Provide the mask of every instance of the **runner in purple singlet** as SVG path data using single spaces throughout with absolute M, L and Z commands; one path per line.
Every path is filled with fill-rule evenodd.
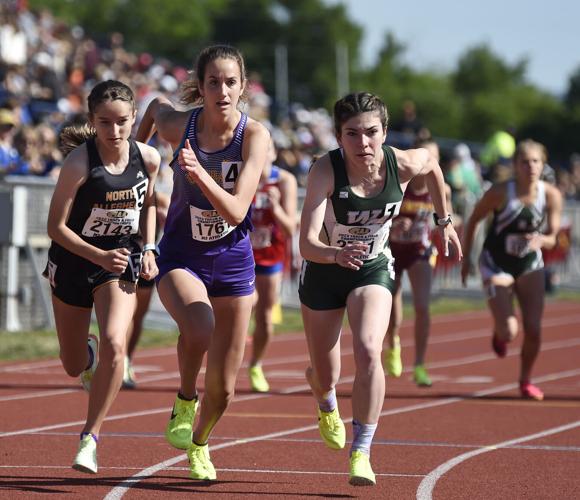
M 199 54 L 194 78 L 184 83 L 182 102 L 201 106 L 181 112 L 165 97 L 157 97 L 147 109 L 136 135 L 146 142 L 156 128 L 161 137 L 171 144 L 175 152 L 173 163 L 174 185 L 158 259 L 159 275 L 157 281 L 159 297 L 179 327 L 178 353 L 181 384 L 166 431 L 166 438 L 173 447 L 187 449 L 192 479 L 216 480 L 216 473 L 209 456 L 208 441 L 211 432 L 233 397 L 237 372 L 241 364 L 251 312 L 255 277 L 253 256 L 249 236 L 251 229 L 250 206 L 267 159 L 269 134 L 265 127 L 238 110 L 238 103 L 244 92 L 246 80 L 243 58 L 237 49 L 221 45 L 206 48 Z M 193 423 L 198 406 L 196 383 L 206 351 L 207 355 L 204 396 L 195 429 Z

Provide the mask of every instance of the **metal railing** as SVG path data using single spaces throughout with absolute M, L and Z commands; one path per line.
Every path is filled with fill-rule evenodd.
M 43 178 L 13 176 L 4 178 L 0 183 L 0 211 L 3 215 L 0 219 L 0 329 L 16 331 L 52 327 L 54 323 L 48 281 L 42 277 L 50 241 L 46 232 L 47 220 L 51 197 L 54 190 L 54 181 Z M 580 291 L 580 202 L 569 202 L 564 207 L 563 224 L 570 227 L 569 255 L 566 261 L 552 265 L 552 269 L 558 277 L 560 286 Z M 461 285 L 459 265 L 438 268 L 434 278 L 433 294 L 445 295 L 480 294 L 481 287 L 477 276 L 471 277 L 466 290 Z M 291 243 L 292 253 L 291 259 L 292 264 L 285 274 L 280 297 L 284 306 L 299 307 L 297 290 L 298 286 L 300 259 L 298 252 L 298 236 L 296 235 Z M 155 326 L 174 326 L 158 300 L 153 300 L 149 317 L 154 319 Z M 299 191 L 299 208 L 303 205 L 304 189 Z M 408 283 L 403 280 L 403 290 L 408 292 Z M 482 240 L 483 232 L 480 227 L 478 242 Z

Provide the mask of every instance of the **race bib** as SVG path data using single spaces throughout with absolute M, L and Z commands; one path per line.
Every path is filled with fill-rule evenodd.
M 384 224 L 374 224 L 362 226 L 349 226 L 336 223 L 333 230 L 331 238 L 330 245 L 342 247 L 349 243 L 359 242 L 367 244 L 368 248 L 365 255 L 360 258 L 366 261 L 374 259 L 383 252 L 388 240 L 390 223 Z
M 221 165 L 222 181 L 222 187 L 227 190 L 231 190 L 233 189 L 241 171 L 243 165 L 243 161 L 222 161 Z
M 505 250 L 507 254 L 516 257 L 523 257 L 527 255 L 530 251 L 529 246 L 529 242 L 525 236 L 516 234 L 507 235 L 505 242 Z
M 228 235 L 236 227 L 229 225 L 214 209 L 200 209 L 190 205 L 190 210 L 192 234 L 192 238 L 197 241 L 209 242 L 218 240 Z
M 128 266 L 129 264 L 129 271 L 131 274 L 132 282 L 137 282 L 140 274 L 142 262 L 142 254 L 141 252 L 132 254 L 129 256 Z
M 94 207 L 85 223 L 82 231 L 82 235 L 88 237 L 117 236 L 136 234 L 138 231 L 139 215 L 139 210 L 135 209 L 106 209 Z
M 255 196 L 254 205 L 255 209 L 263 209 L 268 208 L 269 204 L 268 196 L 267 193 L 263 192 L 257 192 Z
M 253 249 L 262 249 L 271 246 L 272 242 L 271 238 L 272 234 L 270 228 L 266 227 L 256 227 L 250 234 L 250 238 Z
M 409 228 L 405 229 L 405 223 L 402 219 L 398 218 L 393 221 L 390 236 L 390 241 L 405 243 L 418 243 L 423 242 L 428 231 L 428 226 L 426 222 L 419 220 L 414 221 Z
M 132 187 L 134 197 L 136 201 L 136 206 L 137 210 L 141 210 L 144 204 L 145 196 L 147 192 L 149 180 L 146 177 L 144 180 Z

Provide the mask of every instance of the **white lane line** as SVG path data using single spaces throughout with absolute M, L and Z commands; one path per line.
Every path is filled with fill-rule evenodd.
M 323 471 L 310 471 L 273 469 L 252 469 L 230 468 L 217 468 L 216 470 L 222 472 L 238 472 L 258 474 L 274 474 L 303 475 L 317 475 L 348 476 L 348 473 L 343 472 Z M 52 466 L 48 465 L 0 465 L 0 469 L 15 469 L 54 470 L 71 470 L 71 466 L 57 465 Z M 389 477 L 397 477 L 422 478 L 426 476 L 422 474 L 390 473 L 375 473 L 376 476 Z M 140 467 L 129 467 L 99 466 L 99 470 L 140 470 Z M 189 467 L 168 467 L 164 470 L 175 471 L 189 471 Z M 175 477 L 175 479 L 182 481 L 183 477 Z M 45 480 L 45 478 L 38 477 L 38 480 Z M 13 477 L 18 479 L 18 476 Z
M 138 483 L 143 479 L 153 475 L 161 470 L 187 459 L 187 454 L 182 454 L 142 470 L 115 486 L 106 496 L 104 500 L 117 500 L 123 497 L 126 492 L 134 485 Z M 475 392 L 471 396 L 447 398 L 441 400 L 426 402 L 381 412 L 380 417 L 387 416 L 452 404 L 464 400 L 502 392 L 515 388 L 518 384 L 507 384 L 497 387 Z M 258 436 L 250 437 L 216 445 L 211 447 L 212 451 L 234 446 L 286 436 L 314 430 L 318 429 L 318 424 L 313 425 L 304 426 L 274 433 Z M 538 382 L 575 376 L 580 375 L 580 369 L 550 374 L 543 377 L 537 377 Z M 342 419 L 346 423 L 351 422 L 352 418 Z
M 0 438 L 46 431 L 56 429 L 70 427 L 84 424 L 84 421 L 73 421 L 46 426 L 17 430 L 19 431 L 0 432 Z M 438 368 L 450 366 L 457 366 L 495 359 L 495 355 L 487 354 L 454 359 L 443 362 L 430 364 L 430 368 Z M 143 416 L 148 416 L 170 411 L 170 407 L 163 407 L 154 409 L 116 415 L 106 417 L 104 421 L 110 421 Z M 576 345 L 580 345 L 580 339 L 567 341 L 556 341 L 545 345 L 543 350 L 557 349 Z M 266 393 L 257 393 L 234 398 L 234 402 L 238 402 L 264 398 L 272 396 L 272 394 Z M 279 391 L 279 394 L 290 394 L 310 389 L 307 383 Z M 348 377 L 344 377 L 339 380 L 339 385 L 350 383 L 354 380 L 353 375 Z M 517 384 L 506 384 L 502 390 L 511 390 L 515 388 Z M 539 382 L 552 379 L 544 377 L 536 377 L 534 381 Z M 430 402 L 435 406 L 439 406 L 439 401 L 447 401 L 447 399 Z M 409 411 L 414 411 L 418 405 L 411 405 Z M 474 394 L 479 395 L 486 395 L 486 390 Z M 459 401 L 464 398 L 458 397 L 452 401 Z M 494 389 L 488 389 L 494 392 L 501 392 Z M 511 355 L 517 355 L 513 351 Z
M 458 334 L 451 334 L 435 338 L 430 341 L 430 345 L 455 342 L 490 336 L 490 329 L 480 329 Z M 495 355 L 491 353 L 485 353 L 457 360 L 451 360 L 429 363 L 429 369 L 435 369 L 496 359 Z M 309 359 L 308 354 L 266 359 L 263 362 L 263 367 L 303 362 Z M 61 392 L 47 393 L 41 392 L 0 397 L 0 402 L 18 399 L 36 398 L 76 392 L 73 388 Z M 171 371 L 139 378 L 139 383 L 161 382 L 179 377 L 179 371 Z M 547 320 L 543 326 L 547 328 L 580 322 L 580 315 L 573 315 Z M 547 351 L 564 347 L 572 347 L 580 344 L 580 339 L 546 342 L 542 347 L 542 351 Z M 519 350 L 513 348 L 507 357 L 519 356 Z M 343 349 L 340 356 L 347 356 L 353 353 L 351 349 Z M 412 340 L 402 342 L 402 347 L 414 345 Z M 403 373 L 412 372 L 412 367 L 405 367 Z M 200 374 L 205 373 L 205 367 L 201 368 Z M 245 362 L 242 367 L 248 366 Z
M 556 427 L 518 438 L 487 446 L 460 455 L 442 464 L 428 474 L 421 482 L 417 491 L 416 500 L 432 500 L 432 496 L 433 490 L 438 480 L 451 469 L 469 459 L 482 454 L 524 442 L 542 438 L 555 434 L 568 431 L 575 428 L 580 427 L 580 420 L 568 424 Z
M 0 402 L 12 401 L 26 399 L 31 399 L 45 397 L 55 396 L 72 393 L 74 392 L 78 392 L 78 389 L 61 389 L 63 390 L 46 391 L 42 391 L 30 393 L 24 393 L 13 395 L 0 397 Z
M 423 447 L 466 449 L 476 449 L 481 448 L 484 444 L 472 444 L 448 442 L 428 441 L 418 441 L 384 440 L 377 439 L 373 441 L 373 449 L 377 447 L 386 446 Z M 506 449 L 547 451 L 580 453 L 580 446 L 536 445 L 507 446 Z M 103 438 L 138 439 L 153 439 L 164 440 L 164 434 L 160 433 L 151 433 L 105 432 L 100 434 Z M 278 443 L 291 443 L 320 444 L 320 438 L 295 438 L 286 437 L 282 438 L 263 439 L 263 441 Z M 41 432 L 33 434 L 35 436 L 78 436 L 77 432 Z M 222 441 L 226 442 L 238 439 L 236 436 L 212 436 L 212 441 Z M 347 439 L 345 443 L 349 444 L 353 441 Z M 4 466 L 0 465 L 0 467 L 13 467 L 6 465 Z M 134 467 L 128 467 L 128 469 L 137 469 Z M 533 405 L 538 405 L 535 401 Z M 312 416 L 308 416 L 309 421 Z
M 86 421 L 75 421 L 67 422 L 45 426 L 5 432 L 0 432 L 0 438 L 16 436 L 18 435 L 31 434 L 63 428 L 71 427 L 79 425 L 83 425 Z M 169 413 L 172 407 L 168 406 L 159 408 L 121 414 L 106 417 L 104 421 L 112 421 L 144 416 L 149 416 L 162 413 Z M 236 397 L 232 403 L 272 397 L 274 394 L 266 393 L 255 393 Z M 279 394 L 290 394 L 303 391 L 310 388 L 306 383 L 301 385 L 287 388 L 279 392 Z M 352 378 L 344 380 L 346 382 L 352 382 Z M 338 382 L 343 383 L 343 378 Z
M 459 321 L 470 319 L 489 318 L 489 312 L 485 309 L 475 311 L 468 311 L 455 314 L 447 314 L 434 316 L 431 321 L 432 324 L 436 324 L 455 323 Z M 4 366 L 0 366 L 0 373 L 31 370 L 42 368 L 60 366 L 60 360 L 47 360 L 42 361 Z M 136 353 L 136 358 L 144 358 L 158 356 L 171 355 L 175 354 L 175 347 L 168 347 Z M 272 338 L 272 343 L 285 342 L 304 339 L 304 333 L 287 333 L 289 334 L 277 335 Z M 568 310 L 568 304 L 564 303 L 548 309 L 545 314 L 555 313 L 559 310 Z M 403 326 L 412 326 L 412 320 L 404 320 Z M 433 337 L 433 342 L 437 344 L 437 339 Z M 347 335 L 350 333 L 346 330 L 343 334 Z M 575 305 L 570 305 L 571 309 L 575 308 Z M 490 330 L 488 329 L 484 331 L 489 334 Z M 546 319 L 544 326 L 548 324 Z M 173 335 L 170 331 L 167 335 Z

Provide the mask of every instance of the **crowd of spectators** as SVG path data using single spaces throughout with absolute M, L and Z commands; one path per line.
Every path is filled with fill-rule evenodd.
M 119 79 L 135 90 L 138 104 L 138 120 L 152 98 L 161 92 L 178 102 L 180 84 L 188 77 L 188 69 L 147 53 L 133 53 L 125 48 L 123 34 L 110 33 L 102 40 L 97 40 L 87 35 L 80 26 L 69 26 L 58 20 L 48 10 L 30 11 L 23 0 L 7 0 L 0 3 L 0 174 L 49 176 L 57 177 L 62 159 L 58 147 L 58 133 L 64 124 L 86 119 L 86 94 L 96 82 L 107 79 Z M 307 109 L 298 104 L 291 104 L 288 111 L 274 121 L 270 113 L 272 100 L 256 75 L 250 75 L 247 113 L 268 125 L 278 151 L 277 165 L 295 174 L 300 185 L 304 185 L 307 172 L 314 157 L 337 146 L 331 117 L 327 109 Z M 510 175 L 510 158 L 500 155 L 494 158 L 493 165 L 480 163 L 467 145 L 455 141 L 442 148 L 442 164 L 446 178 L 452 189 L 454 204 L 458 209 L 480 196 L 486 181 L 493 182 Z M 416 139 L 424 139 L 430 135 L 429 129 L 423 124 L 412 101 L 405 101 L 402 116 L 392 122 L 387 141 L 403 148 L 412 146 Z M 572 155 L 567 168 L 556 168 L 553 179 L 566 198 L 580 200 L 580 154 Z M 167 144 L 156 143 L 167 165 L 172 152 Z M 160 185 L 169 177 L 162 169 Z M 482 149 L 483 157 L 490 152 Z

